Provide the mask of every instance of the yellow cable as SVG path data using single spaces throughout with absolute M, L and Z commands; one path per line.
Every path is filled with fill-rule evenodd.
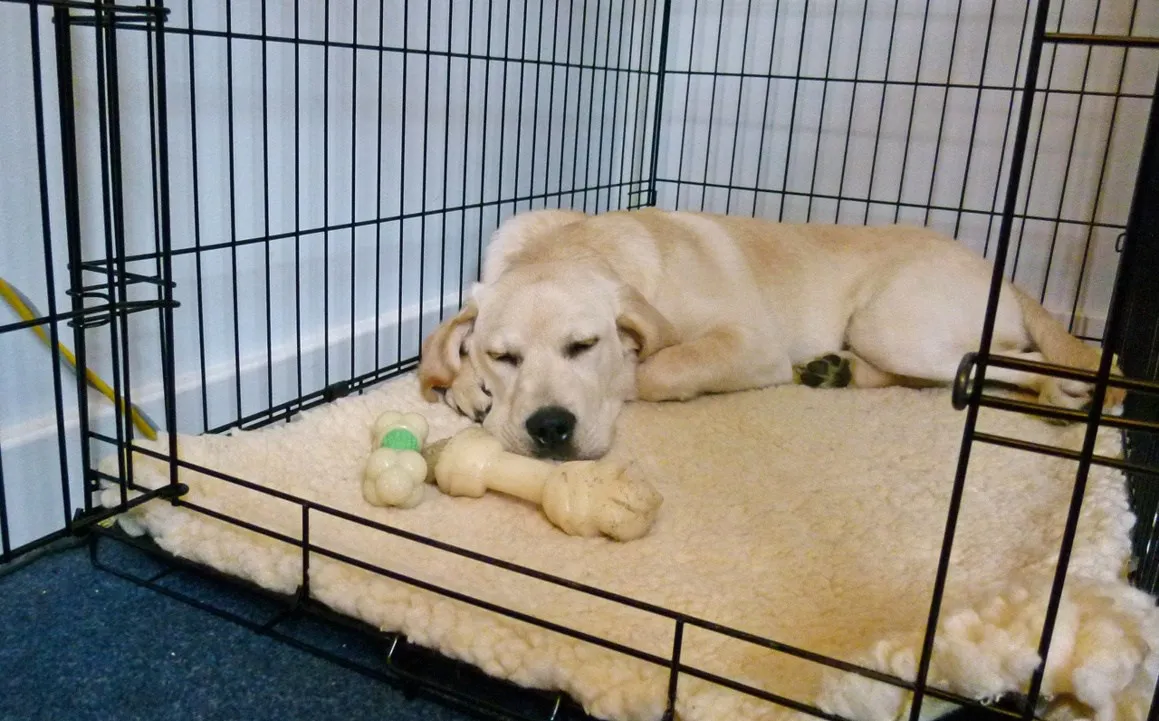
M 114 390 L 90 368 L 85 368 L 85 379 L 89 384 L 107 398 L 124 413 L 129 416 L 135 427 L 150 440 L 155 440 L 157 436 L 155 427 L 134 404 L 128 404 L 116 394 Z M 40 313 L 21 292 L 2 278 L 0 278 L 0 295 L 23 321 L 35 321 Z M 76 358 L 70 349 L 58 341 L 56 350 L 74 372 L 78 372 Z M 52 341 L 41 323 L 29 327 L 45 345 L 52 349 Z

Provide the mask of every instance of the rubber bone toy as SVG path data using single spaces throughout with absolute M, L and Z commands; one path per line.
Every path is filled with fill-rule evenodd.
M 428 469 L 426 460 L 420 452 L 428 434 L 428 424 L 420 414 L 389 411 L 379 416 L 372 429 L 372 436 L 375 448 L 366 461 L 362 489 L 365 500 L 373 505 L 409 508 L 416 506 L 422 501 Z
M 440 491 L 452 496 L 480 497 L 489 489 L 521 498 L 541 506 L 547 518 L 567 534 L 582 536 L 596 536 L 602 534 L 619 541 L 633 540 L 644 536 L 652 526 L 662 501 L 660 494 L 647 482 L 630 476 L 626 467 L 609 461 L 577 461 L 555 464 L 504 451 L 499 441 L 480 428 L 472 427 L 460 432 L 446 442 L 433 445 L 427 452 Z

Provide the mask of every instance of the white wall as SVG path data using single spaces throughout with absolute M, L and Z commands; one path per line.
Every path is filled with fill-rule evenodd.
M 460 280 L 475 277 L 479 248 L 499 221 L 519 209 L 548 204 L 599 210 L 643 203 L 653 138 L 649 129 L 655 86 L 649 74 L 600 68 L 656 68 L 658 0 L 535 2 L 524 0 L 437 0 L 428 8 L 399 0 L 386 1 L 380 42 L 378 0 L 332 0 L 328 31 L 320 2 L 267 0 L 266 35 L 293 39 L 296 4 L 301 46 L 276 41 L 262 42 L 201 35 L 191 41 L 181 30 L 226 31 L 225 0 L 198 0 L 173 2 L 167 39 L 170 170 L 174 258 L 178 428 L 197 433 L 416 354 L 421 335 L 458 304 Z M 998 226 L 988 213 L 1000 206 L 1009 150 L 1006 144 L 1023 15 L 1015 3 L 963 0 L 955 36 L 956 3 L 936 3 L 921 39 L 924 2 L 893 1 L 752 2 L 674 0 L 661 135 L 659 204 L 818 220 L 930 222 L 982 250 Z M 1049 102 L 1026 214 L 1122 224 L 1148 101 L 1086 96 L 1054 95 Z M 29 331 L 0 334 L 0 450 L 14 546 L 61 526 L 60 466 L 49 357 Z M 48 310 L 35 143 L 28 7 L 0 1 L 0 272 Z M 118 34 L 125 177 L 126 245 L 130 254 L 155 252 L 146 35 L 129 29 Z M 73 30 L 85 259 L 105 258 L 93 30 Z M 1059 229 L 1046 300 L 1051 308 L 1068 317 L 1088 232 L 1083 225 L 1037 221 L 1021 226 L 1017 279 L 1034 291 L 1042 287 L 1050 243 Z M 40 11 L 55 298 L 68 309 L 51 15 Z M 133 399 L 162 422 L 157 313 L 132 315 L 129 342 Z M 1095 229 L 1080 295 L 1081 316 L 1097 319 L 1110 287 L 1115 230 Z M 1081 88 L 1087 50 L 1069 48 L 1045 59 L 1055 88 Z M 1118 81 L 1122 50 L 1093 50 L 1085 87 L 1112 91 Z M 1123 92 L 1151 93 L 1156 65 L 1154 53 L 1132 52 L 1122 80 Z M 238 35 L 262 35 L 261 2 L 232 2 L 229 30 Z M 79 497 L 74 378 L 63 375 L 74 504 Z M 89 363 L 111 381 L 109 327 L 88 331 Z M 1099 31 L 1125 31 L 1122 3 L 1105 3 Z M 1159 33 L 1155 3 L 1140 3 L 1135 32 Z M 109 405 L 93 396 L 93 426 L 113 434 Z M 1074 2 L 1063 29 L 1091 29 Z M 1109 133 L 1111 158 L 1100 195 L 1094 194 Z M 565 191 L 632 180 L 636 183 L 579 195 Z M 901 203 L 965 208 L 966 212 L 896 208 Z M 791 79 L 797 76 L 862 79 L 860 84 Z M 552 59 L 556 64 L 503 62 L 503 57 Z M 131 271 L 154 274 L 155 262 L 132 262 Z M 151 297 L 153 288 L 134 285 L 132 298 Z M 1072 136 L 1075 158 L 1062 193 Z M 0 308 L 0 325 L 14 320 Z

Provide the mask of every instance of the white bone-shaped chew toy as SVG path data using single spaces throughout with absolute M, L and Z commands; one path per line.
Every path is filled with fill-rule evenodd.
M 420 414 L 387 411 L 378 417 L 371 430 L 374 449 L 365 463 L 362 488 L 364 499 L 372 505 L 411 508 L 422 502 L 428 469 L 426 461 L 420 452 L 428 434 L 428 424 Z
M 619 541 L 633 540 L 644 536 L 652 526 L 662 501 L 660 494 L 646 481 L 631 476 L 627 467 L 609 461 L 573 461 L 557 465 L 504 451 L 500 442 L 480 428 L 472 427 L 459 432 L 435 453 L 435 447 L 427 457 L 433 464 L 434 478 L 440 489 L 448 495 L 478 497 L 491 490 L 513 495 L 541 506 L 547 518 L 567 534 L 590 537 L 602 534 Z

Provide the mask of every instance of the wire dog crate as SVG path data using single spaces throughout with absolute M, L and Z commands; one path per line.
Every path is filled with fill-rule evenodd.
M 152 415 L 167 430 L 215 433 L 276 423 L 415 368 L 422 337 L 462 303 L 492 229 L 513 213 L 537 207 L 576 207 L 589 212 L 650 206 L 748 214 L 794 221 L 925 224 L 974 246 L 1084 338 L 1120 354 L 1127 378 L 1111 380 L 1109 352 L 1097 374 L 989 357 L 992 312 L 953 392 L 966 414 L 962 449 L 917 680 L 876 677 L 915 691 L 914 720 L 923 694 L 954 700 L 974 712 L 1033 717 L 1042 668 L 1023 699 L 990 707 L 925 686 L 933 637 L 970 450 L 979 441 L 1075 459 L 1078 476 L 1040 651 L 1047 654 L 1087 472 L 1093 463 L 1127 470 L 1137 516 L 1135 584 L 1159 589 L 1156 405 L 1159 371 L 1159 106 L 1159 6 L 1141 2 L 856 1 L 606 0 L 560 3 L 538 1 L 268 0 L 126 4 L 72 0 L 0 0 L 0 167 L 0 217 L 4 218 L 5 277 L 44 309 L 0 324 L 0 542 L 5 563 L 65 538 L 84 535 L 96 561 L 112 533 L 101 522 L 158 496 L 180 503 L 179 468 L 203 469 L 178 459 L 172 435 L 167 455 L 172 483 L 106 510 L 93 505 L 92 491 L 104 480 L 129 490 L 133 455 L 123 455 L 118 475 L 100 473 L 95 458 L 135 447 L 140 430 L 86 388 L 88 370 L 110 380 L 112 394 Z M 463 669 L 366 628 L 388 650 L 388 668 L 336 659 L 495 716 L 536 718 L 581 716 L 562 696 L 530 694 L 512 702 Z M 674 623 L 674 651 L 667 659 L 591 637 L 585 640 L 670 668 L 669 713 L 680 677 L 696 676 L 778 703 L 796 703 L 680 662 L 684 627 L 700 627 L 859 674 L 870 670 L 371 523 L 381 531 L 665 617 Z M 1067 411 L 986 395 L 976 383 L 988 366 L 1021 367 L 1096 383 L 1092 411 Z M 1086 423 L 1086 442 L 1079 454 L 976 432 L 981 406 Z M 302 587 L 270 621 L 248 624 L 268 634 L 293 614 L 310 613 L 348 624 L 309 599 L 310 555 L 358 562 L 309 543 L 309 519 L 341 512 L 301 500 Z M 76 379 L 28 340 L 32 331 L 74 347 Z M 1106 425 L 1127 433 L 1126 461 L 1094 455 L 1094 433 Z M 1111 384 L 1131 391 L 1124 417 L 1103 418 L 1098 401 Z M 491 610 L 565 634 L 581 633 L 506 609 Z

